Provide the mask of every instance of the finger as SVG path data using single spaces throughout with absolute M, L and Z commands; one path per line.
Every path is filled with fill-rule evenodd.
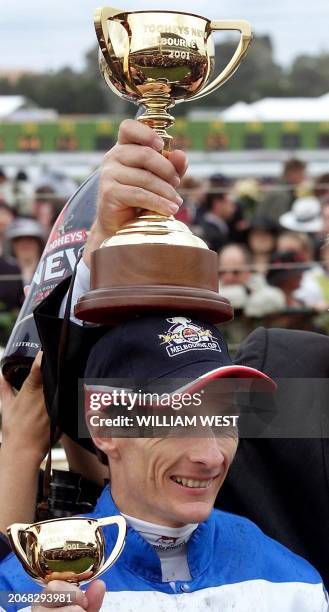
M 118 164 L 118 167 L 115 172 L 116 181 L 122 185 L 127 185 L 140 187 L 158 195 L 177 204 L 181 203 L 180 198 L 173 186 L 166 181 L 159 178 L 151 172 L 137 168 L 126 168 Z
M 31 610 L 34 612 L 42 612 L 45 610 L 53 609 L 57 610 L 61 610 L 63 612 L 83 612 L 87 610 L 87 597 L 84 605 L 79 605 L 78 603 L 65 605 L 59 602 L 57 603 L 46 602 L 41 606 L 32 606 Z
M 33 363 L 29 374 L 25 381 L 23 386 L 25 386 L 31 390 L 36 390 L 42 388 L 42 375 L 41 371 L 42 351 L 38 351 Z
M 83 612 L 87 609 L 83 607 L 78 605 L 70 605 L 66 606 L 62 604 L 58 606 L 54 609 L 61 610 L 61 612 Z M 32 606 L 31 609 L 34 612 L 43 612 L 47 611 L 51 608 L 52 610 L 55 607 L 51 604 L 46 604 L 46 603 L 42 606 Z
M 188 160 L 186 155 L 183 151 L 179 150 L 175 150 L 168 153 L 168 160 L 171 162 L 175 169 L 179 177 L 182 178 L 186 172 L 188 167 Z
M 88 600 L 86 594 L 77 586 L 73 584 L 60 579 L 58 580 L 54 579 L 47 586 L 44 593 L 51 596 L 55 594 L 67 594 L 68 598 L 67 603 L 71 602 L 73 605 L 63 606 L 64 610 L 70 610 L 70 612 L 77 610 L 87 610 L 88 604 Z M 57 606 L 49 604 L 48 605 L 49 608 L 60 607 L 60 603 L 58 602 Z M 44 604 L 44 607 L 47 607 L 47 604 Z
M 90 612 L 99 612 L 101 609 L 105 594 L 106 590 L 106 586 L 104 582 L 100 580 L 95 580 L 90 586 L 86 592 L 86 596 L 88 600 L 88 604 L 87 611 Z
M 121 123 L 118 135 L 118 144 L 132 144 L 145 145 L 153 148 L 160 152 L 164 145 L 162 140 L 152 128 L 135 120 L 127 119 Z
M 179 205 L 161 196 L 148 191 L 140 187 L 123 185 L 117 183 L 114 191 L 113 189 L 112 199 L 116 198 L 115 209 L 117 216 L 121 208 L 124 211 L 127 207 L 132 208 L 144 209 L 159 213 L 163 215 L 175 215 L 179 209 Z
M 11 402 L 15 399 L 15 394 L 10 384 L 5 379 L 2 375 L 0 381 L 0 400 L 2 404 L 6 404 Z
M 111 154 L 119 163 L 129 167 L 144 169 L 164 180 L 177 188 L 180 182 L 180 178 L 174 165 L 171 161 L 158 152 L 148 146 L 140 146 L 136 145 L 124 146 L 119 145 Z M 109 166 L 109 170 L 113 176 L 113 170 Z M 113 164 L 113 157 L 111 157 L 111 164 Z M 181 155 L 177 157 L 181 160 Z M 174 160 L 176 161 L 176 156 L 174 156 Z
M 53 592 L 59 593 L 68 592 L 73 593 L 75 597 L 78 593 L 80 593 L 84 594 L 79 587 L 72 583 L 70 583 L 64 580 L 58 579 L 54 579 L 48 584 L 45 590 L 45 593 L 55 593 Z

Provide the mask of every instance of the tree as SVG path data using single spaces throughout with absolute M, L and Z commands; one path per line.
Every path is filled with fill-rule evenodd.
M 99 64 L 99 46 L 97 45 L 90 50 L 89 50 L 85 56 L 85 66 L 84 73 L 88 78 L 92 78 L 98 84 L 97 88 L 102 90 L 102 94 L 105 102 L 105 110 L 113 114 L 129 115 L 134 116 L 134 106 L 114 93 L 105 82 L 100 73 Z
M 291 68 L 289 76 L 289 80 L 291 88 L 296 96 L 318 96 L 329 92 L 329 72 L 328 68 L 329 64 L 329 53 L 323 53 L 318 56 L 313 56 L 301 55 L 296 58 Z
M 1 77 L 0 80 L 0 95 L 14 95 L 13 92 L 13 87 L 12 82 L 10 82 L 8 78 L 4 77 Z
M 254 38 L 247 54 L 236 72 L 227 83 L 226 83 L 213 94 L 204 98 L 204 104 L 210 106 L 226 107 L 238 101 L 252 102 L 261 98 L 267 95 L 273 95 L 277 96 L 283 94 L 284 75 L 281 67 L 276 64 L 273 58 L 273 51 L 271 41 L 268 36 Z M 236 43 L 231 41 L 227 41 L 216 46 L 215 53 L 215 69 L 214 74 L 217 75 L 227 65 L 234 53 L 236 48 Z
M 229 82 L 212 94 L 200 100 L 197 105 L 224 108 L 238 101 L 252 102 L 267 96 L 277 97 L 284 96 L 318 96 L 329 91 L 329 53 L 323 53 L 317 56 L 302 55 L 296 58 L 291 67 L 284 69 L 275 62 L 270 36 L 257 36 L 253 41 L 246 57 Z M 98 46 L 94 46 L 85 56 L 85 65 L 83 71 L 76 71 L 67 67 L 56 72 L 23 76 L 14 83 L 6 78 L 0 78 L 0 95 L 12 95 L 17 94 L 25 96 L 44 108 L 53 108 L 64 114 L 102 114 L 107 113 L 134 116 L 136 108 L 132 104 L 113 93 L 100 75 L 98 63 Z M 213 77 L 217 76 L 230 60 L 236 48 L 236 43 L 228 40 L 215 47 L 215 68 Z M 187 113 L 190 105 L 182 104 L 177 106 L 174 112 L 176 116 Z

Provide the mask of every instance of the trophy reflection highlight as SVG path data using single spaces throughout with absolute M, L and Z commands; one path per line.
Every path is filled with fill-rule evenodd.
M 85 584 L 98 577 L 113 565 L 120 555 L 124 547 L 126 531 L 126 520 L 120 515 L 98 519 L 93 519 L 76 517 L 50 520 L 29 525 L 23 524 L 12 524 L 7 531 L 12 548 L 26 571 L 38 584 L 44 585 L 53 580 L 63 580 L 70 583 L 79 584 Z M 116 525 L 118 529 L 117 540 L 108 558 L 105 560 L 105 542 L 102 528 L 111 525 Z
M 138 120 L 154 129 L 164 140 L 164 156 L 169 151 L 172 138 L 166 131 L 175 121 L 167 110 L 184 101 L 198 100 L 214 91 L 228 80 L 239 66 L 247 51 L 252 38 L 249 22 L 227 20 L 213 21 L 193 14 L 170 11 L 142 11 L 130 12 L 108 8 L 97 9 L 94 21 L 100 49 L 100 70 L 110 89 L 121 97 L 147 109 Z M 193 235 L 187 226 L 171 217 L 143 211 L 135 220 L 125 225 L 93 253 L 91 267 L 91 291 L 80 298 L 75 308 L 75 315 L 82 320 L 111 325 L 143 312 L 167 311 L 187 313 L 213 323 L 220 323 L 231 319 L 233 315 L 230 303 L 218 294 L 217 254 L 209 250 L 204 241 Z M 236 30 L 240 32 L 240 41 L 232 58 L 225 68 L 213 81 L 209 82 L 214 66 L 215 51 L 212 32 Z

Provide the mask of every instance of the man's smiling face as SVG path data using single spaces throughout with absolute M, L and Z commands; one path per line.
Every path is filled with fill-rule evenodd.
M 237 448 L 237 430 L 226 428 L 218 431 L 216 423 L 207 421 L 205 427 L 201 415 L 226 416 L 235 416 L 235 392 L 244 388 L 243 379 L 247 379 L 247 391 L 255 378 L 267 390 L 273 391 L 275 383 L 261 372 L 232 362 L 225 339 L 214 325 L 173 313 L 164 316 L 148 315 L 136 318 L 110 329 L 94 346 L 89 356 L 85 372 L 86 379 L 103 380 L 102 385 L 119 387 L 125 389 L 137 389 L 160 395 L 168 393 L 173 401 L 173 394 L 189 395 L 190 399 L 199 394 L 203 401 L 183 402 L 184 413 L 200 416 L 196 426 L 204 428 L 202 432 L 186 431 L 183 423 L 184 435 L 176 431 L 164 438 L 166 431 L 153 426 L 148 438 L 109 438 L 115 434 L 109 429 L 114 424 L 108 423 L 108 432 L 94 431 L 92 422 L 89 429 L 97 447 L 107 455 L 111 474 L 111 490 L 114 500 L 121 512 L 148 521 L 174 527 L 193 522 L 202 522 L 207 518 L 212 509 L 217 494 L 225 478 Z M 163 404 L 152 406 L 155 415 Z M 135 408 L 144 407 L 143 400 L 139 400 Z M 178 407 L 165 404 L 174 413 Z M 113 410 L 109 405 L 109 418 Z M 90 406 L 87 402 L 87 418 Z
M 189 523 L 198 523 L 207 519 L 213 507 L 216 496 L 224 481 L 236 451 L 238 441 L 236 436 L 214 437 L 210 430 L 209 437 L 190 437 L 144 438 L 135 439 L 119 438 L 101 439 L 101 449 L 108 455 L 111 472 L 111 490 L 114 500 L 121 512 L 151 522 L 173 527 L 177 527 Z

